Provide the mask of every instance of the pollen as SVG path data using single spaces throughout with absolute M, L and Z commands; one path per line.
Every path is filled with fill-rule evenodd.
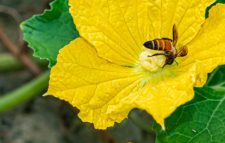
M 139 61 L 142 68 L 151 72 L 156 72 L 161 69 L 162 69 L 162 68 L 166 61 L 166 57 L 162 55 L 150 57 L 151 56 L 157 52 L 155 51 L 148 49 L 144 49 L 141 53 L 139 57 Z M 158 52 L 160 51 L 156 51 Z

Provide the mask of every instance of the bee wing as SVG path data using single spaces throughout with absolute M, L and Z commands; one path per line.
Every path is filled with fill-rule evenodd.
M 173 46 L 175 47 L 177 43 L 178 39 L 178 34 L 177 29 L 175 23 L 173 26 Z
M 183 57 L 187 55 L 188 54 L 188 50 L 186 46 L 184 46 L 180 48 L 177 53 L 177 57 Z

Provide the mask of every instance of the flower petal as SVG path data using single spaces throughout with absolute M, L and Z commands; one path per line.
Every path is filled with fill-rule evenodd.
M 209 73 L 219 65 L 224 64 L 225 64 L 225 31 L 225 5 L 223 4 L 217 4 L 217 5 L 213 7 L 210 11 L 209 17 L 204 24 L 200 32 L 192 42 L 188 45 L 188 49 L 189 49 L 188 55 L 184 62 L 181 64 L 184 66 L 188 66 L 192 64 L 197 64 L 198 70 L 198 79 L 196 85 L 196 86 L 200 87 L 204 85 L 207 79 L 207 74 Z
M 174 3 L 173 6 L 169 6 L 165 5 L 170 11 L 163 13 L 169 13 L 167 14 L 162 14 L 166 16 L 163 19 L 164 27 L 161 28 L 166 29 L 167 29 L 166 25 L 170 25 L 172 28 L 172 26 L 174 23 L 177 27 L 178 35 L 178 44 L 177 42 L 178 47 L 185 45 L 188 43 L 196 36 L 205 20 L 205 12 L 208 6 L 209 6 L 214 2 L 217 0 L 173 0 L 173 2 L 169 1 L 168 0 L 168 5 L 172 5 L 169 3 Z M 173 13 L 172 20 L 173 21 L 170 20 L 172 23 L 166 24 L 168 23 L 164 23 L 164 21 L 169 21 L 169 19 L 171 19 L 171 13 Z M 161 35 L 163 35 L 163 36 L 167 33 Z
M 216 0 L 174 0 L 170 1 L 156 0 L 84 0 L 70 0 L 71 9 L 70 10 L 80 34 L 84 38 L 96 47 L 99 56 L 120 65 L 132 65 L 137 62 L 139 54 L 143 47 L 144 42 L 158 38 L 172 38 L 172 28 L 175 23 L 178 27 L 179 39 L 178 44 L 180 43 L 184 45 L 188 43 L 198 32 L 205 19 L 205 9 Z
M 188 56 L 183 59 L 185 60 L 179 59 L 176 60 L 182 60 L 176 68 L 170 68 L 177 75 L 166 78 L 158 83 L 154 85 L 150 84 L 145 87 L 142 92 L 137 103 L 140 108 L 147 110 L 161 126 L 164 126 L 164 119 L 170 115 L 176 108 L 192 99 L 194 95 L 193 87 L 195 86 L 199 87 L 204 85 L 207 79 L 207 74 L 209 73 L 220 64 L 225 64 L 225 43 L 224 39 L 225 35 L 225 5 L 221 4 L 218 4 L 210 10 L 210 15 L 204 24 L 201 30 L 192 42 L 188 44 L 189 51 Z
M 195 82 L 196 66 L 194 65 L 188 69 L 184 69 L 184 71 L 182 72 L 177 72 L 175 76 L 171 76 L 164 79 L 156 83 L 150 83 L 144 87 L 142 91 L 140 93 L 139 97 L 137 101 L 137 106 L 151 114 L 158 124 L 159 123 L 164 129 L 164 120 L 181 105 L 189 101 L 193 98 L 194 94 L 193 85 L 194 87 Z
M 94 124 L 96 128 L 103 129 L 114 124 L 114 122 L 119 122 L 127 117 L 128 112 L 132 109 L 134 105 L 132 103 L 136 95 L 136 90 L 138 90 L 139 80 L 138 82 L 139 76 L 133 72 L 131 68 L 118 66 L 98 57 L 96 52 L 94 48 L 84 40 L 82 38 L 78 38 L 62 49 L 58 57 L 57 63 L 52 70 L 49 84 L 48 95 L 52 95 L 68 102 L 80 110 L 79 116 L 83 121 L 95 123 Z

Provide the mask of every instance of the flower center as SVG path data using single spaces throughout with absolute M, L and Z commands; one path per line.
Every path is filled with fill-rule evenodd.
M 156 51 L 148 49 L 144 49 L 143 53 L 142 51 L 139 58 L 140 64 L 142 67 L 143 68 L 146 70 L 150 71 L 151 72 L 156 72 L 163 67 L 166 61 L 166 57 L 162 55 L 152 56 L 153 54 L 158 53 L 160 52 L 158 51 Z

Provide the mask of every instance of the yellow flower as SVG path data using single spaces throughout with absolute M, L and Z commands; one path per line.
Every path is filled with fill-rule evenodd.
M 221 4 L 214 6 L 210 12 L 209 18 L 205 20 L 205 11 L 208 6 L 212 4 L 216 0 L 170 0 L 166 1 L 158 0 L 70 0 L 70 10 L 81 37 L 73 41 L 62 49 L 60 52 L 56 66 L 52 68 L 49 86 L 48 93 L 52 95 L 68 102 L 80 110 L 79 117 L 85 122 L 90 122 L 94 124 L 95 128 L 104 129 L 126 118 L 130 110 L 137 108 L 145 110 L 152 115 L 155 120 L 164 128 L 164 120 L 181 105 L 192 99 L 194 95 L 193 87 L 199 87 L 203 86 L 207 79 L 207 74 L 211 72 L 217 66 L 225 63 L 225 6 Z M 142 44 L 147 41 L 164 38 L 168 38 L 172 39 L 172 31 L 173 25 L 177 25 L 178 36 L 177 49 L 183 46 L 188 46 L 188 55 L 184 57 L 177 57 L 172 65 L 163 66 L 167 57 L 161 56 L 148 57 L 148 56 L 160 51 L 146 49 Z

